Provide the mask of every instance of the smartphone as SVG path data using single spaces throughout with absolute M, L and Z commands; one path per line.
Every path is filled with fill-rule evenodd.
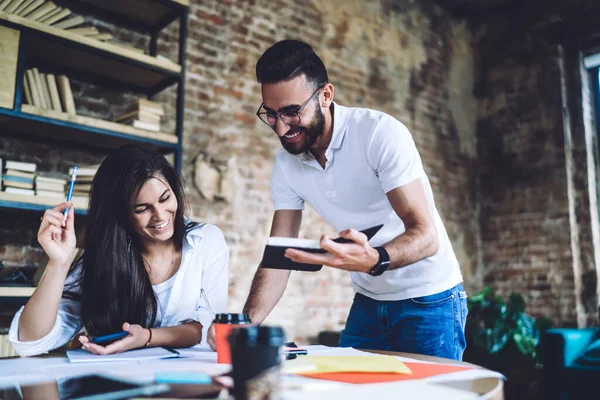
M 302 348 L 298 348 L 298 346 L 293 342 L 288 342 L 286 343 L 285 343 L 282 349 L 282 353 L 286 356 L 286 360 L 289 360 L 294 359 L 299 355 L 307 355 L 307 350 Z
M 123 332 L 119 332 L 111 334 L 101 336 L 97 336 L 92 339 L 91 342 L 95 344 L 107 345 L 115 341 L 123 338 L 127 336 L 129 332 L 121 331 Z

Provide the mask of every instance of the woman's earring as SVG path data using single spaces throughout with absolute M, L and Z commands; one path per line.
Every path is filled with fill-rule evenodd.
M 130 253 L 131 253 L 131 238 L 128 234 L 127 236 L 127 252 Z

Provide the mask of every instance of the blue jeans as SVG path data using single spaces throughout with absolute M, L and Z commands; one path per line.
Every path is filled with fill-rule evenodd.
M 356 294 L 344 329 L 341 334 L 339 346 L 363 349 L 386 350 L 421 354 L 461 360 L 466 345 L 464 332 L 467 314 L 466 293 L 460 283 L 453 288 L 436 294 L 396 301 L 378 301 L 358 293 Z

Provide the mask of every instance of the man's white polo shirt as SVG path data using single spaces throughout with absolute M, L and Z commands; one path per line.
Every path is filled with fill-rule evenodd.
M 366 273 L 350 272 L 355 291 L 377 300 L 400 300 L 433 294 L 449 289 L 462 282 L 462 276 L 445 228 L 435 206 L 430 184 L 422 166 L 421 160 L 409 130 L 396 119 L 384 113 L 369 109 L 344 107 L 333 103 L 333 133 L 331 142 L 325 153 L 327 160 L 324 170 L 310 152 L 294 156 L 283 149 L 278 150 L 271 180 L 272 195 L 275 210 L 303 210 L 305 200 L 329 223 L 338 231 L 350 228 L 360 230 L 383 223 L 383 228 L 369 241 L 372 246 L 383 245 L 406 231 L 404 225 L 386 198 L 386 192 L 421 178 L 426 192 L 430 211 L 434 219 L 439 239 L 439 251 L 434 255 L 410 265 L 386 272 L 382 275 L 374 277 Z

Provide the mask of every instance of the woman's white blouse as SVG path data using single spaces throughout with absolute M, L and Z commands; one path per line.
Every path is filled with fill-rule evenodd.
M 199 321 L 202 325 L 202 339 L 200 346 L 207 347 L 206 339 L 207 331 L 212 321 L 209 309 L 201 294 L 202 287 L 214 313 L 226 312 L 228 289 L 228 267 L 229 251 L 222 232 L 215 225 L 205 224 L 194 228 L 186 234 L 183 243 L 181 264 L 174 278 L 169 298 L 159 299 L 165 303 L 165 312 L 156 328 L 176 326 L 191 321 Z M 59 347 L 71 340 L 82 328 L 79 301 L 63 298 L 60 302 L 58 313 L 53 329 L 45 336 L 37 340 L 26 342 L 18 340 L 18 329 L 23 307 L 17 312 L 12 321 L 9 332 L 9 339 L 20 356 L 31 356 L 41 354 Z M 73 279 L 68 277 L 66 285 Z

